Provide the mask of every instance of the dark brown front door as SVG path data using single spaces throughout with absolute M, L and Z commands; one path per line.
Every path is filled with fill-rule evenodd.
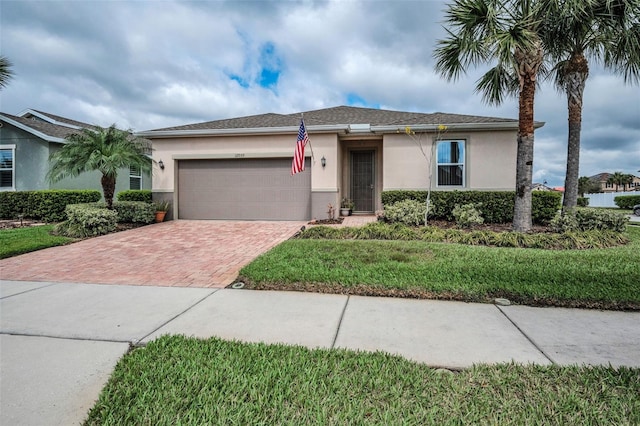
M 350 157 L 351 183 L 350 194 L 355 206 L 355 211 L 360 212 L 365 212 L 370 213 L 374 211 L 374 199 L 375 189 L 374 150 L 368 151 L 351 151 Z

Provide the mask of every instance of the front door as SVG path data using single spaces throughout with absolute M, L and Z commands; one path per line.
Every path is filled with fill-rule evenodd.
M 351 151 L 350 156 L 350 163 L 351 177 L 350 190 L 351 198 L 355 205 L 354 211 L 360 212 L 373 213 L 374 209 L 375 191 L 375 180 L 374 159 L 375 157 L 373 149 L 366 151 Z

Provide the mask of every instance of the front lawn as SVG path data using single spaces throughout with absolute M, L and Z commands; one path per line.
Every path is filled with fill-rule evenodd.
M 179 336 L 164 336 L 142 348 L 137 348 L 121 359 L 86 421 L 85 425 L 115 425 L 126 424 L 175 425 L 232 424 L 236 425 L 373 424 L 441 425 L 478 424 L 520 425 L 529 424 L 640 424 L 640 370 L 627 368 L 593 367 L 522 366 L 511 364 L 475 367 L 459 372 L 442 372 L 402 358 L 381 353 L 359 353 L 342 350 L 311 350 L 299 347 L 228 342 L 215 338 L 201 340 Z
M 492 247 L 416 241 L 330 240 L 295 239 L 287 241 L 260 257 L 240 271 L 240 277 L 250 288 L 267 289 L 284 289 L 371 295 L 437 298 L 477 301 L 489 301 L 496 297 L 504 297 L 520 303 L 536 305 L 586 307 L 612 309 L 640 309 L 640 228 L 628 226 L 627 234 L 632 242 L 626 245 L 603 249 L 573 250 L 548 250 Z
M 50 235 L 54 225 L 43 225 L 41 226 L 35 226 L 11 229 L 6 229 L 0 230 L 0 259 L 2 259 L 50 247 L 66 244 L 74 240 L 65 237 Z

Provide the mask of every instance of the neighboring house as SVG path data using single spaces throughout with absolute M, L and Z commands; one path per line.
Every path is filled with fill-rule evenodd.
M 50 183 L 46 178 L 49 168 L 49 155 L 62 147 L 68 135 L 78 132 L 83 128 L 92 128 L 92 125 L 35 110 L 29 109 L 16 116 L 0 112 L 0 191 L 16 191 L 54 189 L 96 189 L 102 191 L 100 180 L 101 176 L 99 172 L 87 172 L 75 178 L 67 178 L 55 183 Z M 151 178 L 149 174 L 141 174 L 139 169 L 122 169 L 118 175 L 116 186 L 116 192 L 129 189 L 151 189 Z
M 602 192 L 609 192 L 640 191 L 640 177 L 632 175 L 633 179 L 631 184 L 624 185 L 624 187 L 621 185 L 617 185 L 614 183 L 610 183 L 609 180 L 612 174 L 604 172 L 606 173 L 600 173 L 596 175 L 590 176 L 589 179 L 596 183 L 600 185 Z
M 272 113 L 139 132 L 138 136 L 153 140 L 155 167 L 153 185 L 154 198 L 173 200 L 173 217 L 188 219 L 301 220 L 326 218 L 329 203 L 338 209 L 342 197 L 354 200 L 356 213 L 371 213 L 382 208 L 381 193 L 388 190 L 427 190 L 432 175 L 432 190 L 515 190 L 517 136 L 518 120 L 439 113 L 430 114 L 341 106 L 332 108 L 304 112 L 303 116 L 311 143 L 305 150 L 306 167 L 304 172 L 291 176 L 291 164 L 302 113 L 284 115 Z M 407 126 L 415 135 L 406 134 Z M 418 146 L 418 141 L 423 145 L 424 154 Z M 447 130 L 437 130 L 443 124 Z
M 546 181 L 543 183 L 533 183 L 532 187 L 532 191 L 554 191 L 554 188 L 547 186 Z

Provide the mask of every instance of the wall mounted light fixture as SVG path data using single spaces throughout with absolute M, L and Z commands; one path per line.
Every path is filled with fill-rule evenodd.
M 323 156 L 321 159 L 321 163 L 323 170 L 326 166 L 326 158 Z
M 159 168 L 162 170 L 164 170 L 165 166 L 162 160 L 161 159 L 158 163 Z

